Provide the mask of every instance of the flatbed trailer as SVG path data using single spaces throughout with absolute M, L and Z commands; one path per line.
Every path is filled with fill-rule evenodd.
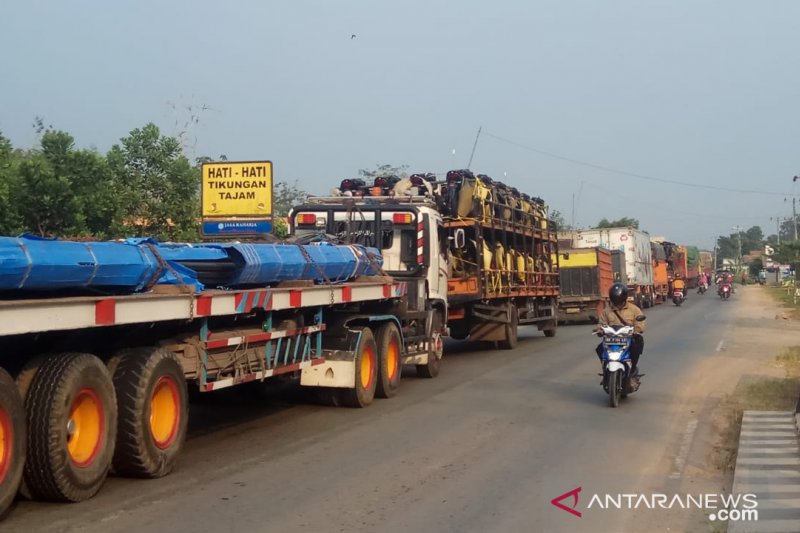
M 409 283 L 382 276 L 363 277 L 345 283 L 315 285 L 311 282 L 291 282 L 284 286 L 226 290 L 209 290 L 196 294 L 187 286 L 157 287 L 152 293 L 116 296 L 77 296 L 0 300 L 0 337 L 5 347 L 0 359 L 0 511 L 8 510 L 23 477 L 26 496 L 47 501 L 82 501 L 98 492 L 111 468 L 121 476 L 153 478 L 168 474 L 175 465 L 186 436 L 189 386 L 203 393 L 287 374 L 299 379 L 301 385 L 316 387 L 321 399 L 328 404 L 364 407 L 376 397 L 395 396 L 403 364 L 414 364 L 423 377 L 435 377 L 442 351 L 441 330 L 428 310 L 400 315 L 408 296 Z

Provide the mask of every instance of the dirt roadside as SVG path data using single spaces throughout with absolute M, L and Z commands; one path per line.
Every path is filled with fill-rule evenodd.
M 722 330 L 713 332 L 722 339 L 713 352 L 703 355 L 691 372 L 691 378 L 682 389 L 682 403 L 675 433 L 681 434 L 683 442 L 676 442 L 669 454 L 660 461 L 657 470 L 667 473 L 674 469 L 675 459 L 684 443 L 687 447 L 682 475 L 677 479 L 670 479 L 665 486 L 652 488 L 674 493 L 730 493 L 742 411 L 746 409 L 767 410 L 793 410 L 800 394 L 800 321 L 797 313 L 785 308 L 769 288 L 756 286 L 737 287 L 732 315 Z M 661 515 L 657 521 L 644 525 L 647 531 L 726 532 L 726 523 L 710 523 L 707 512 L 694 510 Z M 693 421 L 693 431 L 684 430 Z

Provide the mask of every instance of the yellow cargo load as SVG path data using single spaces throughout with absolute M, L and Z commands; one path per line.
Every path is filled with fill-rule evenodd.
M 588 248 L 584 249 L 571 249 L 568 253 L 568 258 L 566 258 L 564 253 L 560 254 L 559 261 L 560 268 L 583 267 L 590 267 L 597 266 L 597 252 L 592 248 Z

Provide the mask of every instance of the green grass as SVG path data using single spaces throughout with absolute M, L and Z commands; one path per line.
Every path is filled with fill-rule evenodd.
M 800 379 L 800 346 L 794 346 L 788 348 L 782 353 L 776 357 L 776 363 L 780 366 L 786 369 L 788 379 L 789 378 L 793 378 Z
M 784 307 L 795 310 L 800 310 L 800 298 L 798 298 L 798 302 L 794 303 L 794 292 L 785 287 L 769 287 L 768 290 L 773 297 L 784 305 Z

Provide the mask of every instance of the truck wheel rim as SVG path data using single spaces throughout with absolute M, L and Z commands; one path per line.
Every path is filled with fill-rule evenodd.
M 387 353 L 388 379 L 393 382 L 397 375 L 399 366 L 398 364 L 399 358 L 399 347 L 398 342 L 393 338 L 389 343 Z
M 433 344 L 434 352 L 437 358 L 441 358 L 443 354 L 444 344 L 441 336 L 438 332 L 434 334 Z
M 2 484 L 8 472 L 10 465 L 13 446 L 13 432 L 9 415 L 5 409 L 0 408 L 0 484 Z
M 67 446 L 69 455 L 73 463 L 79 467 L 85 467 L 91 464 L 100 450 L 105 423 L 102 403 L 96 392 L 87 388 L 83 388 L 77 394 L 72 404 L 67 425 Z
M 363 350 L 361 358 L 360 369 L 360 378 L 363 389 L 369 389 L 372 381 L 373 376 L 374 352 L 372 348 L 368 346 Z
M 150 404 L 150 418 L 149 422 L 151 435 L 156 446 L 161 449 L 169 447 L 174 441 L 179 424 L 180 414 L 180 398 L 175 380 L 169 376 L 162 376 L 157 382 L 154 388 Z

